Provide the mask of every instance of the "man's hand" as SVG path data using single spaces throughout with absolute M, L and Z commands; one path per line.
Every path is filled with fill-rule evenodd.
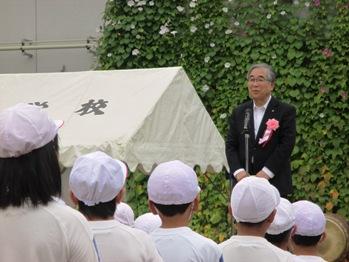
M 261 170 L 255 175 L 258 177 L 264 178 L 268 180 L 271 178 L 263 171 Z
M 244 178 L 250 175 L 245 171 L 242 171 L 238 173 L 235 177 L 236 178 L 238 182 Z

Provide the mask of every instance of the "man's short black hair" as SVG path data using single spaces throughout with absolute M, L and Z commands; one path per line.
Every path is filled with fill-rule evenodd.
M 155 203 L 153 202 L 156 208 L 165 216 L 170 217 L 174 216 L 178 214 L 183 214 L 187 209 L 190 206 L 191 202 L 190 203 L 175 205 L 166 205 Z
M 292 228 L 290 228 L 290 229 L 283 232 L 279 234 L 273 235 L 275 234 L 270 234 L 266 233 L 265 236 L 266 239 L 271 243 L 275 245 L 278 245 L 288 240 L 289 237 L 291 233 Z
M 40 148 L 34 150 L 28 153 L 18 157 L 0 158 L 0 208 L 4 209 L 10 206 L 20 207 L 25 203 L 30 203 L 35 207 L 41 204 L 46 205 L 50 200 L 51 202 L 53 196 L 60 196 L 61 192 L 61 177 L 58 156 L 58 139 L 57 134 L 53 141 Z
M 108 219 L 114 215 L 116 208 L 116 197 L 112 200 L 107 202 L 97 204 L 93 206 L 88 206 L 81 201 L 79 199 L 78 204 L 78 208 L 79 210 L 85 217 L 90 218 L 94 218 L 101 219 L 103 220 Z
M 308 236 L 298 235 L 296 234 L 292 236 L 292 239 L 294 243 L 300 246 L 313 246 L 317 245 L 321 238 L 322 234 L 321 235 L 313 236 Z

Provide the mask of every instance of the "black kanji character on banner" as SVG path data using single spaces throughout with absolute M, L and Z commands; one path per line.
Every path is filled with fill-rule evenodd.
M 27 104 L 38 106 L 44 108 L 48 108 L 48 101 L 44 101 L 46 102 L 39 102 L 29 103 Z
M 96 115 L 100 115 L 105 113 L 99 108 L 106 108 L 107 106 L 108 101 L 106 101 L 102 99 L 100 99 L 96 102 L 93 101 L 95 101 L 94 99 L 90 99 L 89 102 L 86 103 L 81 105 L 83 107 L 77 111 L 74 112 L 79 113 L 80 113 L 80 116 L 87 114 L 93 113 Z

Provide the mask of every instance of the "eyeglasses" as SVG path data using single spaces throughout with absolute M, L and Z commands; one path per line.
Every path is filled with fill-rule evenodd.
M 249 79 L 248 77 L 248 82 L 255 83 L 253 82 L 259 83 L 265 82 L 269 81 L 267 80 L 266 79 L 262 77 L 256 78 L 250 77 Z

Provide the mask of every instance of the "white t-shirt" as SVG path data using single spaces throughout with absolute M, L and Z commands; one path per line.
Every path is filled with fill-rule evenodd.
M 77 211 L 65 205 L 60 204 L 55 201 L 50 201 L 47 206 L 40 205 L 35 208 L 28 205 L 21 207 L 9 207 L 5 209 L 0 209 L 0 261 L 13 262 L 33 261 L 38 262 L 79 262 L 83 261 L 90 262 L 95 262 L 97 259 L 92 241 L 92 234 L 88 226 L 87 220 Z
M 225 261 L 244 262 L 249 261 L 268 262 L 295 261 L 294 256 L 290 253 L 279 248 L 270 243 L 265 239 L 261 237 L 253 236 L 244 236 L 234 235 L 229 239 L 219 244 L 222 250 L 224 259 Z
M 303 261 L 310 262 L 325 262 L 327 261 L 322 258 L 318 256 L 314 256 L 302 255 L 297 256 L 303 260 Z
M 203 236 L 193 231 L 188 227 L 180 227 L 178 228 L 159 228 L 155 230 L 150 234 L 160 254 L 165 262 L 190 262 L 194 261 L 207 262 L 217 262 L 222 261 L 222 253 L 218 245 L 214 241 Z
M 129 262 L 136 262 L 146 261 L 153 262 L 162 261 L 162 259 L 157 251 L 155 246 L 149 235 L 142 231 L 122 224 L 115 220 L 104 220 L 100 221 L 89 221 L 89 225 L 93 232 L 97 250 L 99 257 L 102 262 L 116 261 Z

